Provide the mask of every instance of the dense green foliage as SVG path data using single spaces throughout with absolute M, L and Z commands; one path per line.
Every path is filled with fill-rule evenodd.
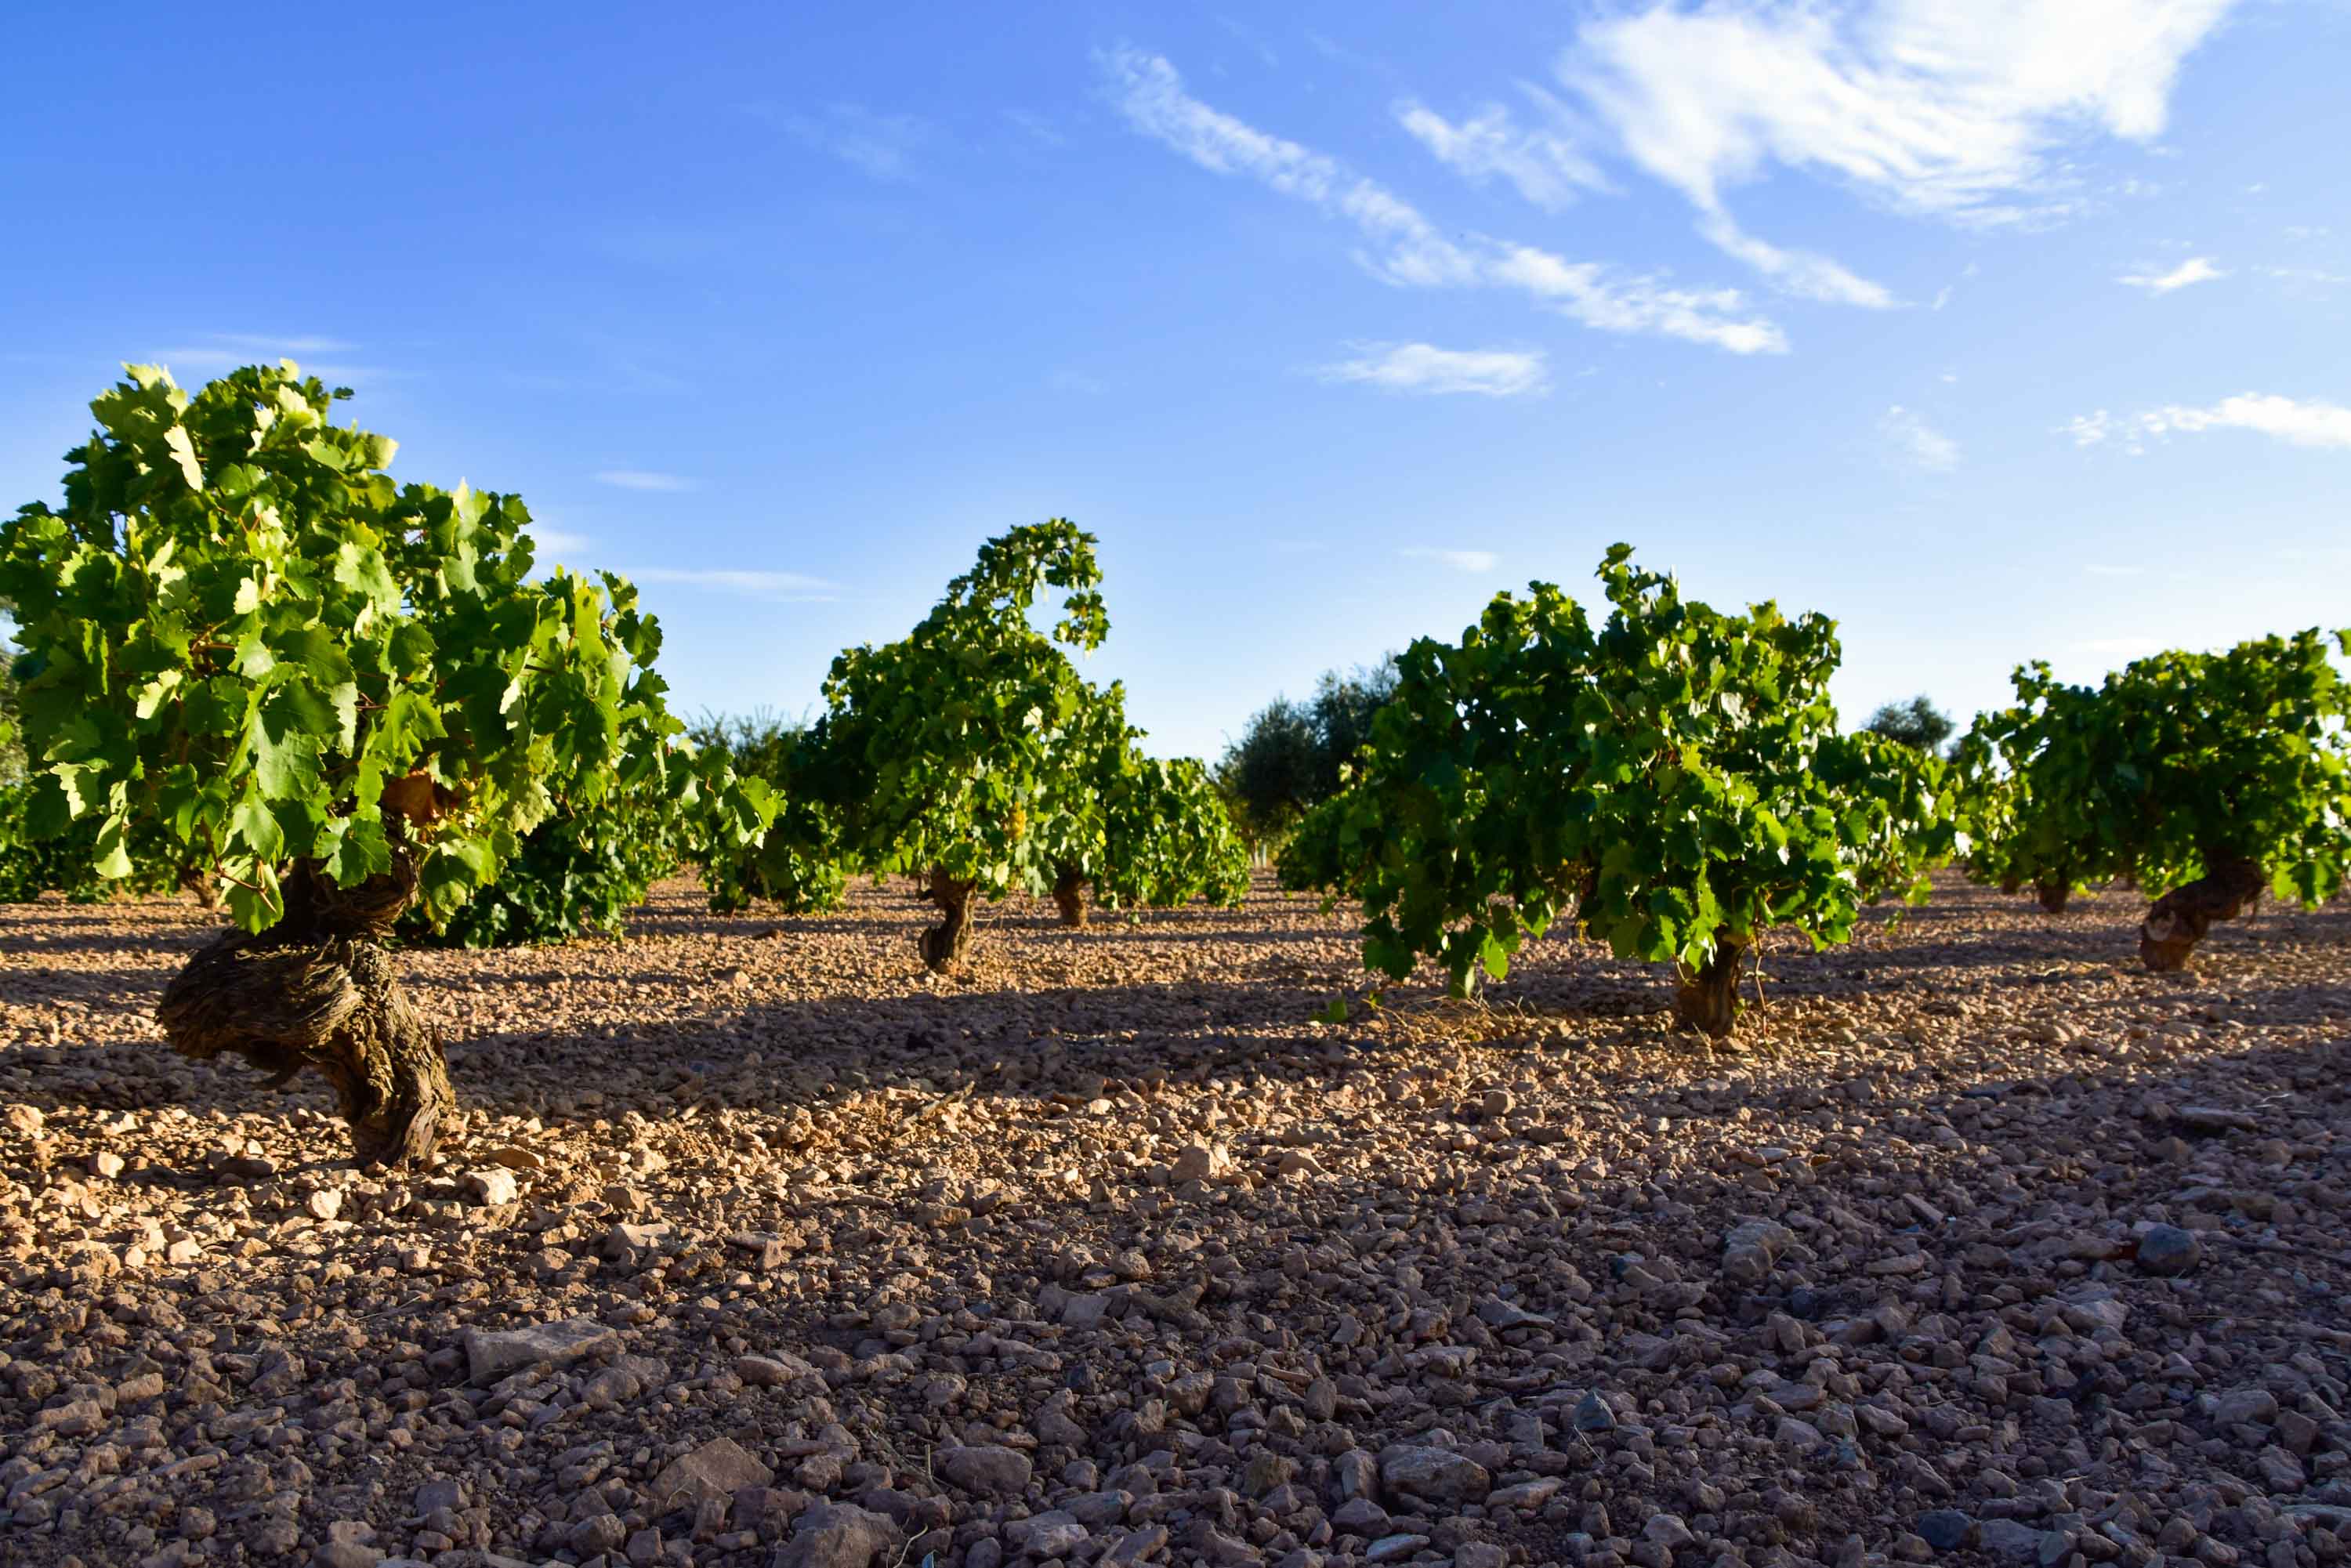
M 437 930 L 426 910 L 412 908 L 400 923 L 399 931 L 408 941 L 427 945 L 491 947 L 566 940 L 585 936 L 619 936 L 627 912 L 641 904 L 653 883 L 676 870 L 689 834 L 687 815 L 653 778 L 635 785 L 613 788 L 594 804 L 558 812 L 529 831 L 494 882 L 444 917 Z
M 1080 883 L 1105 907 L 1173 907 L 1204 895 L 1221 904 L 1237 903 L 1247 886 L 1249 857 L 1203 765 L 1190 758 L 1165 760 L 1151 758 L 1141 747 L 1146 735 L 1126 722 L 1123 686 L 1114 682 L 1106 688 L 1086 687 L 1085 707 L 1058 742 L 1078 763 L 1058 774 L 1037 826 L 1039 863 L 1052 866 L 1064 892 Z
M 178 870 L 161 855 L 160 835 L 151 829 L 134 829 L 130 843 L 132 874 L 113 882 L 100 877 L 95 869 L 99 824 L 95 820 L 69 821 L 51 832 L 33 832 L 32 822 L 56 814 L 54 806 L 47 814 L 36 809 L 37 785 L 23 781 L 0 785 L 0 903 L 25 903 L 54 891 L 74 903 L 95 903 L 118 894 L 163 893 L 179 885 Z
M 1957 727 L 1951 717 L 1937 708 L 1923 693 L 1906 701 L 1880 706 L 1864 727 L 1869 732 L 1924 752 L 1939 755 Z
M 900 642 L 848 649 L 836 659 L 823 688 L 829 710 L 813 732 L 810 772 L 818 800 L 837 815 L 838 863 L 863 873 L 912 872 L 967 897 L 1000 898 L 1016 887 L 1050 888 L 1071 836 L 1047 817 L 1081 799 L 1091 747 L 1069 742 L 1099 717 L 1099 707 L 1063 649 L 1092 650 L 1108 632 L 1092 538 L 1063 518 L 1015 528 L 983 544 L 972 570 L 954 580 L 935 608 Z M 1049 635 L 1030 624 L 1030 611 L 1047 588 L 1062 591 L 1061 617 Z
M 775 902 L 791 913 L 830 910 L 840 903 L 846 883 L 838 814 L 822 792 L 837 784 L 822 750 L 822 727 L 785 720 L 763 712 L 729 719 L 708 715 L 690 728 L 689 737 L 697 746 L 723 753 L 738 774 L 766 782 L 779 804 L 776 817 L 763 839 L 745 845 L 721 835 L 708 843 L 697 837 L 684 846 L 686 857 L 699 862 L 714 910 L 743 910 L 754 898 Z
M 1131 754 L 1130 765 L 1106 792 L 1105 869 L 1094 884 L 1101 901 L 1113 907 L 1172 907 L 1200 898 L 1225 907 L 1238 906 L 1249 887 L 1250 864 L 1248 848 L 1235 830 L 1205 765 L 1194 758 L 1162 759 Z
M 1960 747 L 1980 840 L 1969 861 L 1976 879 L 1999 885 L 2079 888 L 2125 877 L 2152 894 L 2194 883 L 2226 862 L 2257 866 L 2277 896 L 2310 905 L 2335 895 L 2351 862 L 2351 749 L 2343 727 L 2351 716 L 2351 692 L 2329 659 L 2328 643 L 2351 651 L 2351 633 L 2313 631 L 2243 643 L 2223 653 L 2168 653 L 2134 662 L 2095 688 L 2059 683 L 2041 662 L 2014 672 L 2015 705 L 1981 716 Z
M 715 899 L 724 908 L 758 895 L 806 909 L 837 901 L 844 873 L 914 873 L 948 914 L 935 963 L 951 960 L 971 899 L 998 899 L 1016 890 L 1078 899 L 1082 886 L 1111 906 L 1178 903 L 1202 894 L 1231 900 L 1246 883 L 1246 857 L 1199 764 L 1155 762 L 1141 752 L 1117 684 L 1100 689 L 1082 680 L 1069 654 L 1095 648 L 1108 630 L 1091 536 L 1057 518 L 993 538 L 906 639 L 843 652 L 825 685 L 827 713 L 805 732 L 734 735 L 743 766 L 780 780 L 787 807 L 758 852 L 706 863 Z M 1031 622 L 1038 599 L 1048 588 L 1063 592 L 1061 619 L 1049 634 Z
M 1250 856 L 1207 768 L 1196 758 L 1152 758 L 1141 747 L 1144 734 L 1124 723 L 1122 689 L 1115 684 L 1101 695 L 1101 706 L 1112 721 L 1091 737 L 1092 762 L 1081 779 L 1081 791 L 1092 802 L 1090 813 L 1071 813 L 1066 824 L 1095 833 L 1082 859 L 1063 858 L 1061 867 L 1083 872 L 1098 902 L 1111 908 L 1175 907 L 1202 897 L 1220 905 L 1237 905 L 1248 889 Z
M 1112 791 L 1140 755 L 1134 744 L 1142 735 L 1126 722 L 1123 685 L 1097 687 L 1079 678 L 1075 687 L 1076 706 L 1050 742 L 1053 766 L 1042 775 L 1029 819 L 1029 847 L 1033 854 L 1026 883 L 1030 892 L 1042 893 L 1061 887 L 1064 895 L 1081 883 L 1099 888 L 1109 865 L 1109 801 Z
M 1325 671 L 1311 699 L 1301 704 L 1282 696 L 1252 716 L 1218 764 L 1216 779 L 1237 824 L 1257 843 L 1276 842 L 1293 830 L 1309 811 L 1341 790 L 1344 770 L 1370 737 L 1374 716 L 1396 689 L 1398 662 L 1392 656 L 1349 674 Z
M 146 366 L 92 403 L 99 431 L 69 455 L 63 510 L 33 502 L 0 527 L 0 595 L 15 606 L 25 649 L 21 708 L 26 747 L 47 788 L 33 802 L 37 834 L 93 821 L 92 867 L 110 881 L 132 875 L 134 835 L 153 828 L 172 857 L 221 877 L 238 924 L 258 931 L 280 917 L 282 876 L 294 862 L 312 862 L 343 888 L 413 870 L 428 915 L 443 921 L 516 859 L 524 835 L 561 810 L 593 810 L 614 790 L 655 790 L 746 839 L 758 836 L 770 808 L 765 790 L 708 770 L 675 747 L 653 662 L 660 632 L 620 578 L 534 577 L 527 511 L 516 497 L 392 482 L 391 439 L 329 421 L 335 392 L 287 365 L 238 370 L 191 395 Z
M 1768 602 L 1734 616 L 1682 598 L 1671 579 L 1635 568 L 1620 544 L 1599 570 L 1612 612 L 1601 627 L 1554 586 L 1536 583 L 1526 599 L 1500 594 L 1457 644 L 1421 639 L 1402 655 L 1397 690 L 1380 714 L 1350 789 L 1308 819 L 1280 862 L 1287 883 L 1345 891 L 1364 904 L 1366 965 L 1399 978 L 1424 955 L 1436 956 L 1465 992 L 1480 970 L 1500 978 L 1520 945 L 1564 915 L 1623 956 L 1676 961 L 1686 977 L 1720 977 L 1771 926 L 1792 926 L 1820 945 L 1846 938 L 1865 901 L 1889 892 L 1923 893 L 1923 869 L 1959 841 L 1941 764 L 1874 737 L 1839 737 L 1826 686 L 1839 657 L 1833 622 L 1816 613 L 1788 620 Z
M 26 763 L 18 719 L 18 681 L 15 672 L 19 652 L 4 637 L 0 637 L 0 789 L 22 784 L 26 779 Z

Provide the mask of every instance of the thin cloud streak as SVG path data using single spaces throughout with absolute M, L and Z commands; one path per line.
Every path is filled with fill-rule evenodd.
M 751 570 L 644 568 L 625 574 L 634 580 L 723 591 L 792 601 L 827 601 L 837 595 L 840 585 L 826 580 L 795 572 Z
M 559 528 L 547 528 L 534 524 L 526 531 L 538 552 L 549 555 L 582 552 L 593 548 L 594 540 L 588 536 Z
M 2147 439 L 2179 434 L 2199 434 L 2216 430 L 2238 430 L 2261 434 L 2291 445 L 2317 449 L 2351 450 L 2351 407 L 2250 392 L 2231 396 L 2209 406 L 2168 405 L 2122 418 L 2103 410 L 2076 417 L 2061 428 L 2080 446 L 2091 446 L 2119 438 L 2129 455 L 2143 455 Z
M 1509 289 L 1595 329 L 1621 333 L 1652 333 L 1745 353 L 1785 351 L 1787 340 L 1778 325 L 1743 313 L 1746 303 L 1736 289 L 1682 289 L 1599 263 L 1569 260 L 1548 251 L 1474 233 L 1450 239 L 1413 205 L 1326 154 L 1263 131 L 1189 95 L 1174 66 L 1162 57 L 1125 47 L 1096 57 L 1110 97 L 1132 127 L 1214 173 L 1242 176 L 1352 225 L 1365 244 L 1355 258 L 1371 275 L 1397 287 Z
M 1898 404 L 1891 406 L 1879 421 L 1879 432 L 1898 459 L 1907 465 L 1929 473 L 1948 473 L 1958 467 L 1960 453 L 1957 442 L 1928 425 L 1917 413 Z
M 674 493 L 685 491 L 694 487 L 694 481 L 684 476 L 665 473 L 632 469 L 612 469 L 596 472 L 592 476 L 597 483 L 614 487 L 643 492 Z
M 2224 277 L 2228 275 L 2206 256 L 2191 257 L 2166 272 L 2157 273 L 2147 269 L 2123 275 L 2117 281 L 2153 295 L 2164 295 L 2195 284 Z
M 1320 368 L 1316 374 L 1327 382 L 1368 384 L 1385 391 L 1429 395 L 1472 394 L 1496 398 L 1541 395 L 1550 389 L 1545 353 L 1541 350 L 1450 350 L 1425 343 L 1381 344 L 1358 344 L 1359 357 Z
M 318 336 L 284 336 L 240 333 L 205 333 L 198 344 L 165 350 L 146 357 L 149 362 L 214 374 L 262 361 L 295 359 L 303 371 L 332 383 L 357 384 L 391 378 L 396 373 L 381 367 L 340 361 L 302 363 L 303 357 L 314 354 L 341 354 L 358 351 L 359 345 L 346 340 Z
M 1416 547 L 1400 549 L 1398 554 L 1405 559 L 1435 561 L 1466 574 L 1481 574 L 1492 571 L 1498 564 L 1499 557 L 1495 552 L 1479 549 L 1457 549 Z
M 1478 186 L 1499 177 L 1514 187 L 1524 200 L 1548 212 L 1562 210 L 1583 190 L 1604 191 L 1610 188 L 1603 173 L 1569 137 L 1547 129 L 1523 130 L 1514 124 L 1507 107 L 1489 103 L 1476 116 L 1455 124 L 1415 99 L 1405 99 L 1395 106 L 1397 122 L 1436 158 Z M 1558 107 L 1551 96 L 1531 87 L 1525 89 L 1541 102 Z
M 932 139 L 929 123 L 913 115 L 879 113 L 856 103 L 835 103 L 819 114 L 778 113 L 764 106 L 752 109 L 752 114 L 773 120 L 806 147 L 830 154 L 872 179 L 885 183 L 903 183 L 914 177 L 914 153 Z

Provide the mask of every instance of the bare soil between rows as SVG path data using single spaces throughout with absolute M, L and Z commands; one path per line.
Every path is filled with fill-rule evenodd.
M 664 884 L 619 941 L 493 953 L 404 951 L 403 983 L 444 1038 L 463 1110 L 431 1169 L 362 1174 L 315 1077 L 269 1093 L 250 1072 L 176 1059 L 151 1019 L 163 983 L 213 927 L 192 904 L 0 907 L 0 1562 L 31 1564 L 687 1563 L 829 1568 L 997 1568 L 1005 1563 L 1696 1567 L 1927 1562 L 2308 1568 L 2342 1560 L 2351 1523 L 2351 905 L 2220 926 L 2184 976 L 2139 970 L 2135 894 L 2084 895 L 2062 916 L 1945 876 L 1924 908 L 1874 911 L 1853 946 L 1768 946 L 1735 1049 L 1669 1031 L 1664 973 L 1562 940 L 1540 945 L 1478 1009 L 1416 983 L 1369 1008 L 1349 921 L 1260 882 L 1243 908 L 1107 915 L 1070 932 L 1044 902 L 987 910 L 965 974 L 927 977 L 908 890 L 862 888 L 832 916 L 712 915 L 689 881 Z

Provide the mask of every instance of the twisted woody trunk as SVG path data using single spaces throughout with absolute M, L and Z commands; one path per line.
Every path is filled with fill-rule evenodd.
M 167 986 L 155 1013 L 173 1051 L 198 1061 L 235 1054 L 272 1076 L 269 1087 L 281 1087 L 307 1067 L 318 1069 L 335 1087 L 359 1163 L 374 1167 L 421 1161 L 434 1152 L 444 1118 L 455 1107 L 439 1034 L 409 1005 L 386 944 L 393 925 L 417 894 L 417 862 L 404 842 L 395 842 L 392 870 L 351 888 L 338 887 L 317 861 L 296 861 L 280 883 L 285 905 L 279 921 L 256 934 L 231 929 L 198 950 Z
M 2186 968 L 2194 949 L 2214 922 L 2236 918 L 2257 899 L 2266 882 L 2259 864 L 2239 854 L 2225 850 L 2207 850 L 2202 853 L 2207 873 L 2195 881 L 2172 889 L 2155 901 L 2142 924 L 2139 954 L 2149 971 L 2170 972 Z
M 925 966 L 935 973 L 947 973 L 961 962 L 969 941 L 975 882 L 952 878 L 943 867 L 933 867 L 921 895 L 941 911 L 941 923 L 922 932 L 921 953 Z
M 1085 878 L 1074 867 L 1063 866 L 1059 868 L 1052 893 L 1063 926 L 1072 928 L 1085 928 L 1088 924 L 1088 911 L 1085 900 Z
M 1746 949 L 1719 937 L 1711 956 L 1698 969 L 1678 968 L 1674 1009 L 1679 1023 L 1719 1040 L 1732 1034 L 1738 1009 L 1736 993 L 1739 966 Z

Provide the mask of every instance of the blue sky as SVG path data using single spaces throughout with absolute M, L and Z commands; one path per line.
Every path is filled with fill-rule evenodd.
M 162 360 L 185 382 L 279 353 L 356 387 L 359 420 L 401 439 L 396 475 L 521 492 L 563 562 L 635 575 L 669 631 L 663 664 L 684 708 L 805 707 L 839 647 L 903 632 L 989 532 L 1060 513 L 1099 533 L 1114 631 L 1095 662 L 1163 749 L 1213 753 L 1254 706 L 1424 633 L 1454 636 L 1494 591 L 1543 578 L 1582 593 L 1605 545 L 1625 538 L 1704 598 L 1825 610 L 1843 622 L 1846 716 L 1922 688 L 1963 715 L 2001 698 L 2011 664 L 2038 655 L 2086 680 L 2129 655 L 2351 618 L 2351 97 L 2341 90 L 2351 11 L 2341 0 L 1886 0 L 1865 5 L 1137 6 L 408 5 L 396 8 L 79 6 L 21 0 L 0 14 L 0 501 L 47 497 L 117 361 Z

